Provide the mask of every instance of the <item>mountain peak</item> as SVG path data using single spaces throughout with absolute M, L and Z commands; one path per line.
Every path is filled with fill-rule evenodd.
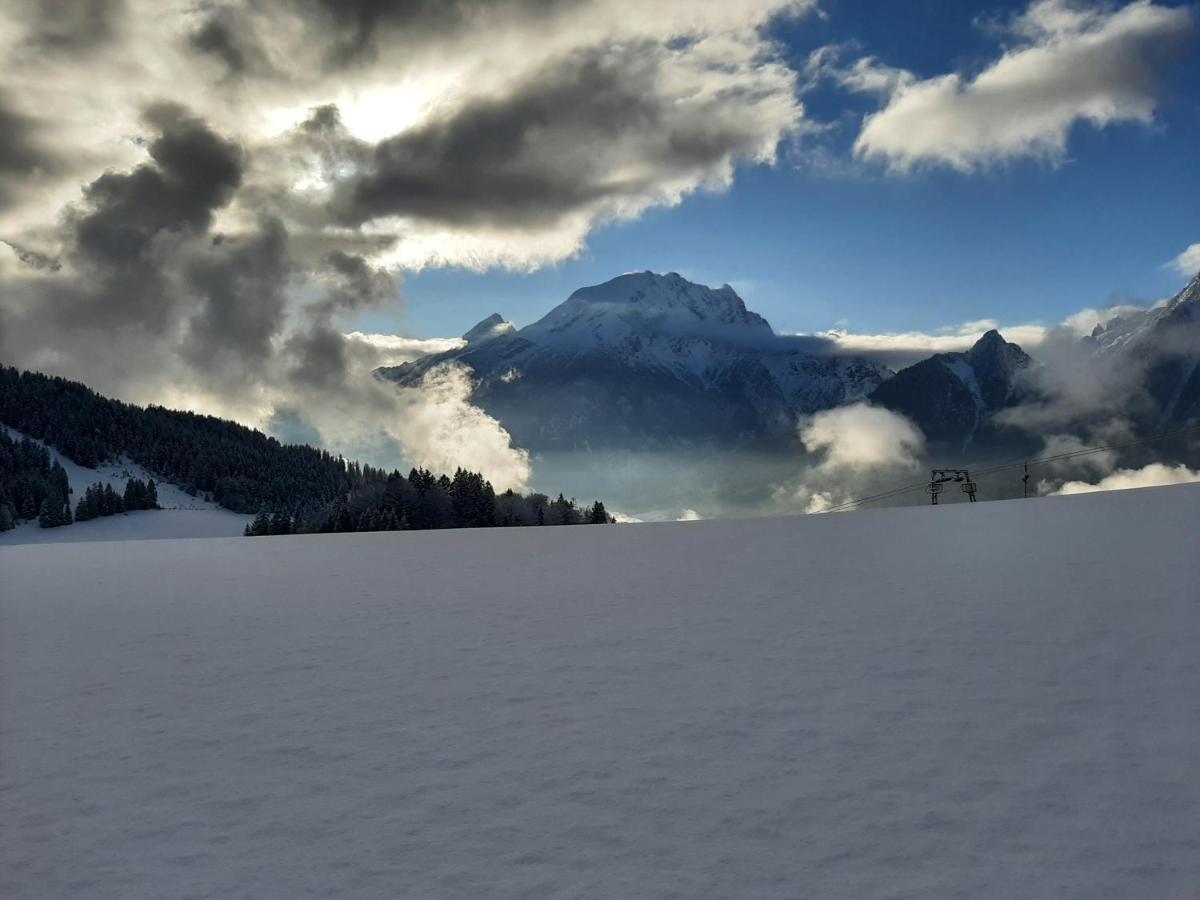
M 555 334 L 565 338 L 570 335 L 590 343 L 601 334 L 609 343 L 618 335 L 638 334 L 659 337 L 712 336 L 724 341 L 744 342 L 749 339 L 759 340 L 774 337 L 769 322 L 749 309 L 730 285 L 714 288 L 692 282 L 677 273 L 660 274 L 646 271 L 620 275 L 606 282 L 576 290 L 566 301 L 529 328 L 533 333 Z
M 968 361 L 974 366 L 992 367 L 999 365 L 1006 370 L 1026 365 L 1031 359 L 1021 347 L 1004 339 L 998 330 L 990 329 L 973 345 L 966 355 Z
M 1170 305 L 1175 306 L 1193 302 L 1200 303 L 1200 273 L 1198 273 L 1172 301 Z
M 513 323 L 507 321 L 498 313 L 493 313 L 468 330 L 462 337 L 468 343 L 477 343 L 497 337 L 515 331 Z
M 997 329 L 990 329 L 981 336 L 971 349 L 971 353 L 977 350 L 985 350 L 989 348 L 1004 346 L 1008 343 Z

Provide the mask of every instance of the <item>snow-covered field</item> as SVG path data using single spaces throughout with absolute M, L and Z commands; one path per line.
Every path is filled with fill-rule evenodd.
M 246 523 L 254 517 L 231 512 L 210 501 L 190 495 L 176 485 L 155 478 L 161 510 L 143 511 L 95 519 L 58 528 L 42 529 L 36 521 L 21 522 L 15 530 L 0 533 L 0 545 L 89 541 L 116 541 L 169 538 L 240 536 Z M 123 493 L 127 481 L 132 478 L 147 480 L 154 477 L 140 466 L 127 460 L 103 464 L 95 469 L 81 467 L 52 448 L 48 447 L 53 459 L 62 465 L 67 474 L 72 492 L 72 508 L 88 487 L 94 483 L 110 484 L 117 493 Z M 0 428 L 18 441 L 26 435 L 0 423 Z
M 1200 485 L 1073 497 L 742 522 L 0 547 L 0 895 L 7 897 L 187 897 L 1195 897 L 1200 874 Z

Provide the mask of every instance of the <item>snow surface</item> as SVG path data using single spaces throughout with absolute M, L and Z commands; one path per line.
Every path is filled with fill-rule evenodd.
M 5 898 L 217 896 L 258 897 L 1192 897 L 1200 880 L 1200 653 L 1200 485 L 1063 498 L 888 510 L 783 520 L 127 543 L 0 547 L 0 889 Z
M 95 519 L 58 528 L 42 529 L 35 520 L 22 522 L 13 530 L 0 533 L 0 546 L 12 544 L 45 543 L 240 536 L 245 526 L 253 517 L 232 512 L 200 497 L 193 497 L 177 486 L 155 477 L 156 487 L 161 510 L 137 512 Z M 102 464 L 94 470 L 79 466 L 54 448 L 34 439 L 36 443 L 47 446 L 52 458 L 62 465 L 67 474 L 72 494 L 72 512 L 80 497 L 91 484 L 110 484 L 118 494 L 123 494 L 128 479 L 136 478 L 144 481 L 154 477 L 141 466 L 126 459 Z M 0 423 L 0 428 L 15 440 L 24 439 L 24 434 Z

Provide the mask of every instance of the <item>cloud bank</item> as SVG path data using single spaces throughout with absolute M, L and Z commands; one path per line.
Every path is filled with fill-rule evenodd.
M 764 31 L 774 19 L 812 9 L 810 0 L 666 0 L 650 5 L 629 0 L 504 0 L 398 3 L 375 0 L 283 0 L 279 3 L 148 0 L 55 4 L 72 12 L 53 15 L 46 4 L 25 0 L 0 25 L 0 123 L 7 137 L 0 153 L 0 235 L 21 237 L 48 225 L 101 171 L 124 171 L 146 161 L 148 105 L 163 101 L 186 102 L 193 117 L 245 150 L 245 165 L 221 225 L 243 229 L 264 213 L 280 218 L 293 238 L 354 246 L 376 263 L 531 268 L 576 254 L 597 223 L 638 215 L 650 206 L 675 204 L 690 191 L 728 186 L 736 164 L 774 161 L 777 143 L 803 126 L 794 75 Z
M 1111 474 L 1094 483 L 1079 481 L 1069 481 L 1057 489 L 1050 492 L 1050 496 L 1057 496 L 1096 492 L 1182 484 L 1200 482 L 1200 471 L 1191 470 L 1185 465 L 1169 465 L 1161 463 L 1153 463 L 1136 470 L 1122 469 Z
M 961 352 L 969 349 L 989 330 L 999 330 L 1007 340 L 1018 344 L 1028 352 L 1035 353 L 1044 346 L 1052 348 L 1059 343 L 1074 344 L 1082 337 L 1091 333 L 1097 326 L 1117 318 L 1145 311 L 1146 305 L 1118 304 L 1102 308 L 1084 308 L 1057 323 L 1051 324 L 1032 322 L 1004 325 L 993 319 L 976 320 L 941 328 L 931 332 L 916 331 L 873 333 L 856 332 L 846 327 L 796 336 L 814 338 L 822 342 L 821 352 L 870 357 L 894 369 L 906 367 L 937 353 Z

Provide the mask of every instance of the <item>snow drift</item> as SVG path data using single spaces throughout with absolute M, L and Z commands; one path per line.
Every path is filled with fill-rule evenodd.
M 1199 485 L 1072 497 L 741 522 L 140 542 L 0 547 L 0 894 L 6 897 L 317 896 L 1161 897 L 1190 895 L 1200 881 L 1200 782 L 1194 775 L 1200 724 Z

